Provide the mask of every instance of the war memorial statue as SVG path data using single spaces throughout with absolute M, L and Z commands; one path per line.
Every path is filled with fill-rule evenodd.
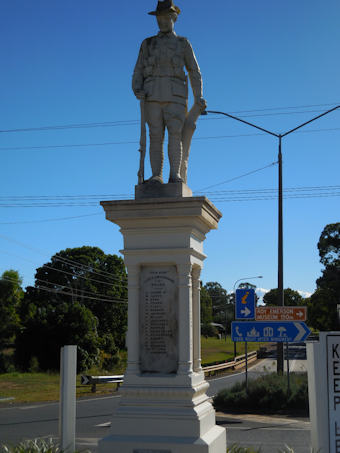
M 170 168 L 169 183 L 187 183 L 187 168 L 191 139 L 195 129 L 196 120 L 206 107 L 206 103 L 202 96 L 202 80 L 199 66 L 190 43 L 186 38 L 178 36 L 174 30 L 174 25 L 180 12 L 179 8 L 173 4 L 172 0 L 158 1 L 157 10 L 147 13 L 155 16 L 160 30 L 157 35 L 147 38 L 142 42 L 132 80 L 132 87 L 135 95 L 141 102 L 142 137 L 141 142 L 141 161 L 138 176 L 138 183 L 142 184 L 144 180 L 145 132 L 145 121 L 148 125 L 150 140 L 150 160 L 152 172 L 152 177 L 146 182 L 151 183 L 163 183 L 163 163 L 164 159 L 163 150 L 165 127 L 168 133 L 168 152 Z M 194 98 L 194 105 L 188 113 L 188 75 Z
M 160 31 L 157 35 L 143 40 L 132 80 L 133 90 L 141 105 L 141 162 L 134 200 L 106 200 L 101 202 L 107 220 L 120 228 L 124 242 L 123 256 L 128 275 L 128 328 L 126 341 L 128 353 L 123 385 L 119 389 L 119 398 L 114 399 L 110 432 L 99 442 L 98 453 L 226 453 L 226 430 L 216 424 L 215 412 L 207 392 L 209 385 L 206 381 L 201 361 L 201 338 L 200 305 L 201 272 L 205 258 L 204 242 L 209 231 L 217 229 L 222 213 L 204 196 L 194 196 L 186 183 L 189 148 L 197 119 L 207 106 L 202 96 L 202 81 L 199 67 L 189 41 L 174 34 L 174 24 L 181 10 L 170 0 L 159 1 L 156 10 L 148 13 L 156 17 Z M 144 159 L 146 148 L 145 121 L 148 125 L 150 136 L 150 158 L 152 177 L 144 181 Z M 168 151 L 170 166 L 169 182 L 163 183 L 163 143 L 166 128 L 168 133 Z M 194 95 L 194 105 L 188 113 L 188 78 Z

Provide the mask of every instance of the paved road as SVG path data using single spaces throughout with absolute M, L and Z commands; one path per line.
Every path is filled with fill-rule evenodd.
M 217 423 L 227 429 L 227 446 L 235 444 L 245 447 L 261 448 L 261 453 L 276 453 L 286 445 L 293 448 L 294 453 L 310 453 L 310 421 L 304 420 L 282 419 L 274 417 L 265 417 L 246 415 L 234 416 L 230 417 L 225 415 L 221 417 L 217 413 Z
M 218 413 L 217 422 L 227 428 L 227 437 L 229 446 L 235 443 L 245 446 L 249 445 L 261 446 L 261 453 L 274 453 L 289 440 L 289 445 L 295 448 L 295 453 L 309 453 L 310 438 L 309 425 L 308 421 L 283 420 L 273 417 L 229 416 L 222 416 Z M 46 404 L 23 405 L 12 407 L 0 407 L 0 442 L 16 443 L 22 439 L 43 438 L 51 437 L 57 439 L 58 433 L 58 403 L 44 403 Z M 118 396 L 77 400 L 77 422 L 76 426 L 77 440 L 77 449 L 82 450 L 87 449 L 93 452 L 97 451 L 97 441 L 108 434 L 111 416 L 114 405 L 118 403 Z M 215 395 L 219 389 L 232 385 L 236 381 L 245 379 L 244 371 L 231 376 L 210 379 L 209 396 Z M 255 378 L 260 374 L 265 373 L 276 367 L 276 362 L 272 358 L 268 358 L 249 368 L 249 379 Z M 301 371 L 304 364 L 303 360 L 293 358 L 290 364 L 291 371 Z
M 217 414 L 217 423 L 226 428 L 228 446 L 236 443 L 243 446 L 261 447 L 261 453 L 274 453 L 287 442 L 293 448 L 295 453 L 309 453 L 310 435 L 310 426 L 307 420 L 299 420 L 281 419 L 274 417 L 267 417 Z M 45 438 L 51 437 L 57 440 L 58 426 L 58 403 L 49 403 L 0 409 L 0 441 L 15 443 L 23 439 L 40 437 Z M 113 405 L 118 402 L 118 398 L 112 397 L 85 400 L 78 400 L 77 405 L 77 449 L 82 450 L 87 449 L 93 452 L 97 452 L 97 441 L 108 434 Z

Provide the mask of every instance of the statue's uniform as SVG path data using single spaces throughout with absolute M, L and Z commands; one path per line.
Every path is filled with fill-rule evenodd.
M 165 127 L 167 127 L 169 143 L 168 150 L 170 165 L 170 182 L 180 181 L 180 169 L 182 152 L 181 135 L 187 111 L 188 89 L 187 77 L 184 71 L 184 66 L 187 70 L 195 99 L 200 99 L 202 95 L 202 82 L 200 70 L 190 43 L 186 38 L 177 36 L 175 32 L 163 33 L 159 31 L 158 35 L 145 39 L 142 43 L 133 76 L 132 85 L 133 90 L 136 95 L 141 91 L 145 93 L 145 117 L 149 127 L 150 135 L 150 158 L 153 177 L 162 181 L 163 155 L 163 144 Z

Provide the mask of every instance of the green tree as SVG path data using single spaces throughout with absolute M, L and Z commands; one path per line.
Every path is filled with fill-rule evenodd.
M 339 264 L 340 260 L 340 222 L 326 225 L 320 236 L 319 241 L 317 245 L 319 251 L 320 259 L 321 263 L 325 266 Z
M 331 330 L 338 330 L 340 326 L 339 319 L 338 305 L 340 304 L 340 223 L 327 224 L 319 237 L 318 247 L 320 258 L 320 262 L 325 266 L 320 277 L 316 280 L 317 289 L 310 299 L 308 307 L 308 324 L 317 329 L 326 331 Z
M 207 337 L 211 337 L 216 335 L 217 333 L 216 329 L 211 324 L 213 320 L 212 303 L 212 299 L 205 287 L 201 284 L 200 301 L 201 325 L 201 334 Z
M 226 307 L 229 302 L 227 291 L 217 282 L 208 282 L 203 286 L 209 295 L 212 301 L 212 315 L 214 323 L 219 323 L 225 325 L 226 315 Z
M 299 306 L 304 305 L 304 298 L 296 291 L 289 288 L 285 288 L 287 289 L 284 289 L 284 305 L 287 306 Z M 277 289 L 272 289 L 263 296 L 263 301 L 266 306 L 277 306 L 278 304 L 278 289 L 276 288 Z
M 63 302 L 53 306 L 47 301 L 43 307 L 31 306 L 31 315 L 26 320 L 25 325 L 16 341 L 15 361 L 18 368 L 24 370 L 29 370 L 33 358 L 37 359 L 40 369 L 45 370 L 56 370 L 59 368 L 60 356 L 60 348 L 65 345 L 77 344 L 77 370 L 82 371 L 98 363 L 99 353 L 99 338 L 97 334 L 97 325 L 98 321 L 89 309 L 77 302 L 71 304 Z
M 326 288 L 318 288 L 310 297 L 307 305 L 308 309 L 308 318 L 307 320 L 308 326 L 312 327 L 317 330 L 325 331 L 338 330 L 339 326 L 338 316 L 336 303 L 334 303 L 334 295 L 333 291 Z
M 340 303 L 340 223 L 328 224 L 322 232 L 318 244 L 319 253 L 320 257 L 320 261 L 325 267 L 322 272 L 322 276 L 316 281 L 318 288 L 333 291 L 332 297 L 335 303 Z
M 115 255 L 107 255 L 97 247 L 84 246 L 84 247 L 63 250 L 53 256 L 50 262 L 37 269 L 35 286 L 37 290 L 44 293 L 47 287 L 61 293 L 57 300 L 72 302 L 76 301 L 86 306 L 98 319 L 98 336 L 112 335 L 115 344 L 120 348 L 125 348 L 125 336 L 127 324 L 127 276 L 123 260 Z
M 98 358 L 99 347 L 106 355 L 117 356 L 117 350 L 125 347 L 125 336 L 127 325 L 127 276 L 122 259 L 115 255 L 107 255 L 100 248 L 85 246 L 83 247 L 63 250 L 54 255 L 49 262 L 37 269 L 35 277 L 35 286 L 28 288 L 21 306 L 21 316 L 23 320 L 24 329 L 17 342 L 17 357 L 18 363 L 25 367 L 34 355 L 38 358 L 41 368 L 57 368 L 59 359 L 55 358 L 52 364 L 48 359 L 46 354 L 40 350 L 46 347 L 40 344 L 38 338 L 34 345 L 30 345 L 30 332 L 33 344 L 36 331 L 40 332 L 37 337 L 44 338 L 49 327 L 57 340 L 57 349 L 64 344 L 67 339 L 78 346 L 78 357 L 80 352 L 84 357 L 80 360 L 83 368 L 95 363 Z
M 204 286 L 201 286 L 200 298 L 201 320 L 201 324 L 204 325 L 210 324 L 213 320 L 212 303 L 212 299 L 210 295 Z
M 226 327 L 226 331 L 230 331 L 230 324 L 233 318 L 234 312 L 234 306 L 232 302 L 232 295 L 228 295 L 227 291 L 217 282 L 207 282 L 204 286 L 212 301 L 212 314 L 213 322 L 221 324 Z
M 7 270 L 2 274 L 0 282 L 0 351 L 11 343 L 12 343 L 20 323 L 18 312 L 19 305 L 23 295 L 23 291 L 21 287 L 22 283 L 22 279 L 20 277 L 18 272 L 14 270 Z
M 243 282 L 238 285 L 238 289 L 253 289 L 255 290 L 257 286 L 251 283 L 247 282 Z

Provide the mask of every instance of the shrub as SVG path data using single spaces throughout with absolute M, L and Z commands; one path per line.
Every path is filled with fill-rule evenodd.
M 210 323 L 206 323 L 201 326 L 201 335 L 202 335 L 207 338 L 210 337 L 218 337 L 218 330 Z
M 227 453 L 260 453 L 261 451 L 261 449 L 256 449 L 256 450 L 250 447 L 242 447 L 238 446 L 235 444 L 236 445 L 232 445 L 229 449 L 229 446 L 227 449 Z
M 287 376 L 281 376 L 273 373 L 248 382 L 248 393 L 246 390 L 245 382 L 235 384 L 232 388 L 221 390 L 214 399 L 214 405 L 217 410 L 225 411 L 229 411 L 237 409 L 260 411 L 270 413 L 281 411 L 285 411 L 298 410 L 308 414 L 308 393 L 307 374 L 290 373 L 290 393 L 287 392 Z
M 11 355 L 5 354 L 2 352 L 0 352 L 0 372 L 1 374 L 6 373 L 10 373 L 15 371 L 14 361 L 13 360 L 13 356 Z
M 52 439 L 42 440 L 44 439 L 37 439 L 33 440 L 29 440 L 23 441 L 18 444 L 14 446 L 6 445 L 0 445 L 0 453 L 61 453 L 62 451 L 59 446 L 54 443 Z

